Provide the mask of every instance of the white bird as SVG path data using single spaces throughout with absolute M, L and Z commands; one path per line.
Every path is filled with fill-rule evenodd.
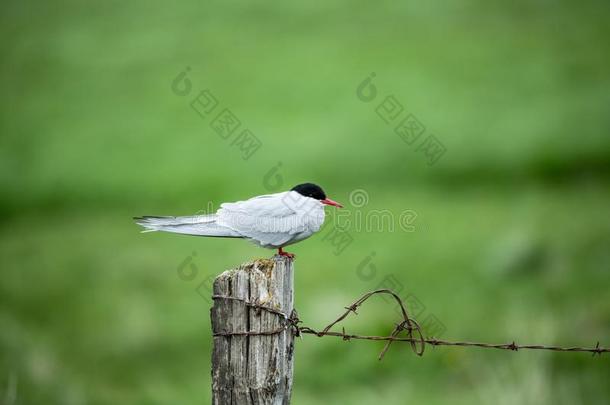
M 190 216 L 170 217 L 147 216 L 134 218 L 136 222 L 148 231 L 163 231 L 198 236 L 240 238 L 248 240 L 262 247 L 278 250 L 279 255 L 294 258 L 293 254 L 283 251 L 284 247 L 298 242 L 311 236 L 319 230 L 324 221 L 324 204 L 342 208 L 341 204 L 326 197 L 321 187 L 310 182 L 294 186 L 290 191 L 254 197 L 245 201 L 221 204 L 220 208 L 215 214 Z

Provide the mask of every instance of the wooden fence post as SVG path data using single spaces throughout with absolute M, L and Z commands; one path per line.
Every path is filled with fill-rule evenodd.
M 275 255 L 272 259 L 262 259 L 240 265 L 238 268 L 223 272 L 215 279 L 213 287 L 214 303 L 211 313 L 212 329 L 214 333 L 212 359 L 212 402 L 217 405 L 234 404 L 258 405 L 263 404 L 289 404 L 292 390 L 293 372 L 293 332 L 282 314 L 290 315 L 293 310 L 293 260 Z M 267 307 L 272 311 L 252 307 L 249 303 Z

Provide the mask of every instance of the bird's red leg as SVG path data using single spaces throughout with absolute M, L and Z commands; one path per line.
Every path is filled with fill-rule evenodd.
M 291 253 L 283 251 L 283 248 L 280 247 L 278 251 L 278 255 L 290 258 L 290 259 L 294 259 L 295 257 L 295 255 Z

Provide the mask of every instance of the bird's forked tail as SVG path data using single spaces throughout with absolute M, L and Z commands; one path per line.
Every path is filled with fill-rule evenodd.
M 217 223 L 217 214 L 209 215 L 187 216 L 174 217 L 160 216 L 152 216 L 134 217 L 135 222 L 139 225 L 145 228 L 144 232 L 162 231 L 189 235 L 215 237 L 242 237 L 242 235 L 227 227 Z

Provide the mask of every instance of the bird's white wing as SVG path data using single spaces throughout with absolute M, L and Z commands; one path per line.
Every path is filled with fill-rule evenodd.
M 295 235 L 305 232 L 314 232 L 318 230 L 324 218 L 324 212 L 322 206 L 318 201 L 304 197 L 293 191 L 260 196 L 244 201 L 222 204 L 217 213 L 217 223 L 232 229 L 245 237 L 250 238 L 265 246 L 280 246 L 292 240 Z

